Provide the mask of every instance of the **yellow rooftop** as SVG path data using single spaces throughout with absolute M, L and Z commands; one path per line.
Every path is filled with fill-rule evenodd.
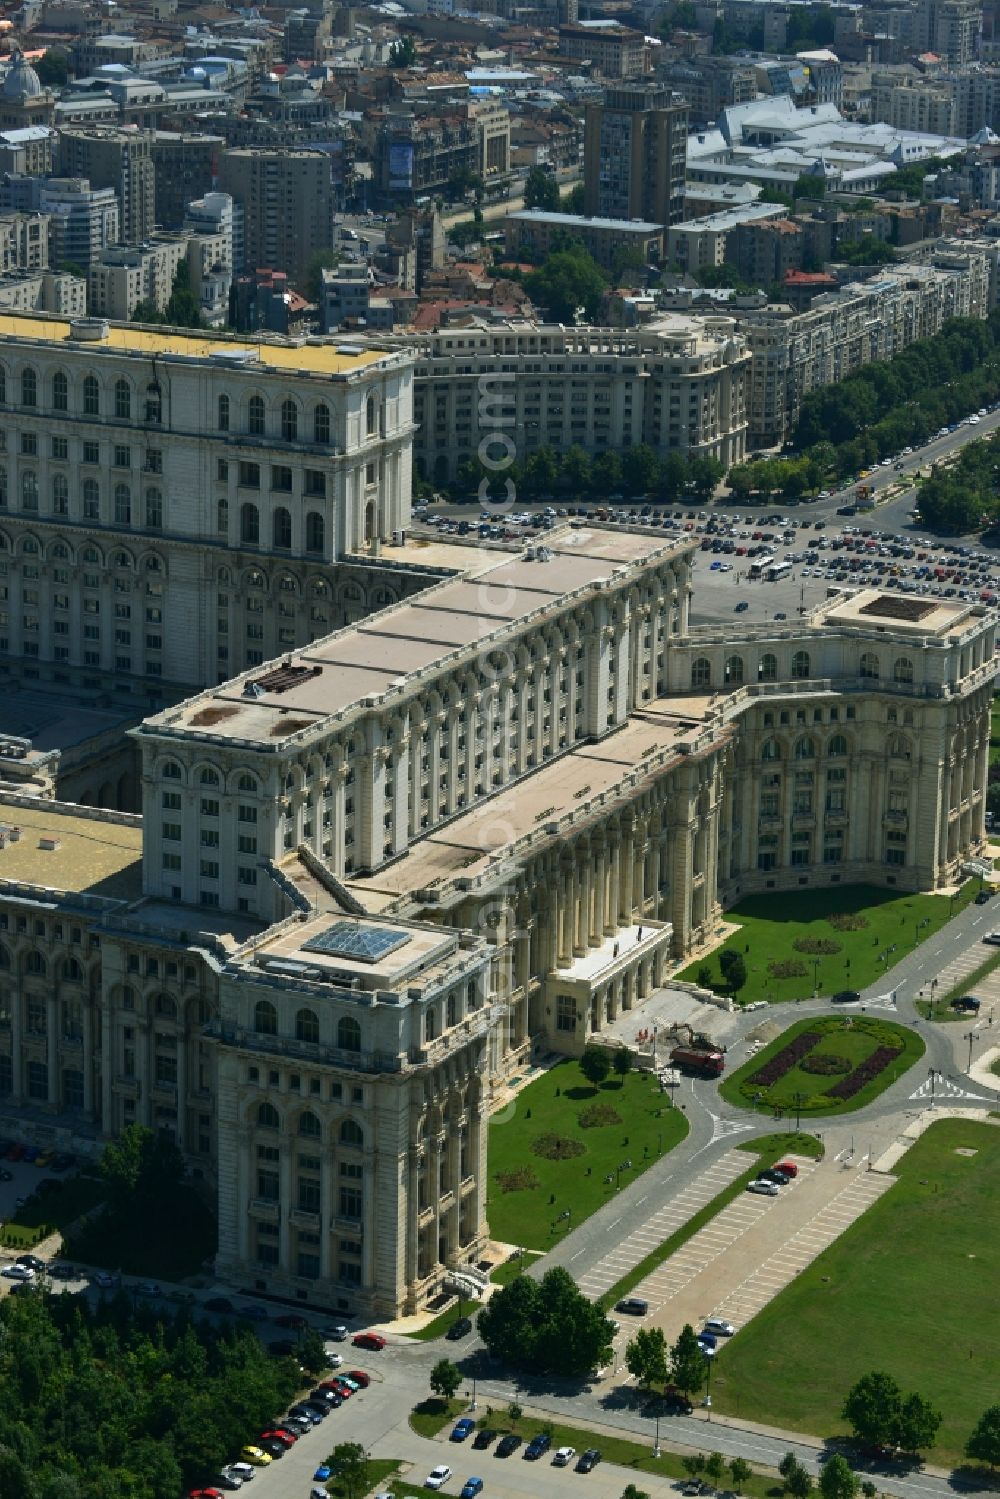
M 0 316 L 0 342 L 10 339 L 50 343 L 66 343 L 72 348 L 99 353 L 102 349 L 148 357 L 173 357 L 216 361 L 223 365 L 229 355 L 236 370 L 248 357 L 271 368 L 320 376 L 339 377 L 387 360 L 397 362 L 398 353 L 318 339 L 273 341 L 173 329 L 111 323 L 101 318 L 57 319 L 26 314 L 4 314 Z M 107 332 L 94 332 L 101 323 Z M 81 326 L 92 331 L 80 333 Z
M 43 886 L 50 889 L 129 901 L 141 895 L 142 828 L 140 818 L 119 820 L 119 814 L 89 813 L 84 809 L 40 800 L 31 805 L 27 799 L 0 799 L 0 880 Z

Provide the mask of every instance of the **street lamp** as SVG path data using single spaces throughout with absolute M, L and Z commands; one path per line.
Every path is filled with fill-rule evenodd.
M 657 1410 L 655 1417 L 655 1430 L 654 1447 L 652 1455 L 655 1459 L 661 1457 L 661 1451 L 659 1441 L 659 1411 Z
M 971 1068 L 973 1049 L 973 1045 L 975 1038 L 975 1032 L 970 1030 L 965 1036 L 969 1043 L 969 1059 L 967 1069 L 967 1074 L 971 1074 Z
M 631 1160 L 629 1159 L 617 1165 L 616 1172 L 616 1190 L 620 1189 L 620 1177 L 622 1172 L 631 1168 Z
M 931 1085 L 931 1101 L 930 1108 L 933 1110 L 935 1106 L 935 1094 L 936 1078 L 940 1074 L 939 1070 L 932 1067 L 929 1070 L 929 1078 Z
M 818 994 L 818 975 L 819 959 L 815 956 L 812 960 L 814 971 L 814 981 L 813 998 L 815 999 Z

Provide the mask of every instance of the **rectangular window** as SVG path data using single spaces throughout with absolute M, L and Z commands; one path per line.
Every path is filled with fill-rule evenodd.
M 219 801 L 214 798 L 201 797 L 201 816 L 216 818 L 219 816 Z
M 361 1189 L 341 1186 L 339 1190 L 339 1216 L 351 1219 L 361 1219 L 363 1210 L 363 1195 Z
M 207 878 L 218 879 L 219 875 L 219 865 L 217 861 L 202 859 L 200 862 L 200 876 Z
M 180 854 L 168 852 L 163 852 L 162 857 L 162 867 L 166 870 L 177 872 L 181 871 L 181 858 Z
M 47 1063 L 40 1061 L 29 1061 L 27 1068 L 28 1095 L 32 1100 L 41 1101 L 48 1101 L 48 1072 Z
M 239 465 L 239 485 L 245 488 L 260 489 L 260 465 L 252 462 L 241 461 Z
M 557 1029 L 564 1032 L 573 1032 L 576 1028 L 576 1006 L 574 997 L 570 995 L 559 995 L 557 1001 Z
M 321 1194 L 319 1180 L 305 1179 L 300 1179 L 298 1186 L 298 1208 L 304 1211 L 318 1213 L 321 1208 Z
M 115 467 L 120 468 L 131 468 L 131 449 L 126 445 L 119 445 L 115 444 L 113 462 Z
M 202 848 L 218 848 L 220 845 L 220 836 L 218 830 L 211 830 L 203 828 L 200 833 L 200 843 Z
M 98 465 L 100 462 L 100 446 L 99 442 L 88 440 L 82 444 L 82 460 L 84 464 L 93 465 Z
M 271 467 L 271 490 L 291 493 L 293 485 L 292 469 L 284 465 L 276 465 Z
M 163 822 L 161 830 L 161 836 L 166 841 L 181 841 L 181 824 Z
M 238 884 L 246 886 L 255 886 L 257 882 L 257 873 L 256 869 L 244 866 L 238 866 Z
M 256 836 L 239 834 L 238 837 L 238 852 L 245 854 L 257 854 L 257 841 Z
M 54 460 L 61 461 L 68 461 L 68 439 L 64 436 L 54 436 L 51 441 L 51 455 Z
M 304 475 L 305 493 L 310 496 L 321 497 L 326 495 L 326 476 L 323 471 L 306 469 Z
M 279 1178 L 277 1172 L 258 1170 L 257 1183 L 257 1196 L 264 1201 L 279 1201 Z

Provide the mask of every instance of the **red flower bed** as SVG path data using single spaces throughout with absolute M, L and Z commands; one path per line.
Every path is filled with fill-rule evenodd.
M 822 1038 L 820 1033 L 803 1032 L 774 1056 L 747 1081 L 747 1085 L 758 1087 L 766 1087 L 781 1079 L 806 1055 L 813 1049 Z
M 845 1100 L 852 1098 L 869 1082 L 876 1077 L 895 1059 L 899 1056 L 902 1048 L 882 1046 L 874 1051 L 851 1072 L 832 1087 L 826 1090 L 827 1096 Z

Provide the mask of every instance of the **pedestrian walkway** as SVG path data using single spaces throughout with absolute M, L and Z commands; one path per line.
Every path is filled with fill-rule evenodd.
M 598 1298 L 682 1227 L 714 1198 L 749 1168 L 752 1158 L 743 1152 L 733 1150 L 727 1152 L 703 1171 L 697 1179 L 649 1217 L 645 1224 L 595 1264 L 578 1281 L 581 1290 L 592 1299 Z
M 933 1081 L 929 1078 L 922 1082 L 914 1092 L 910 1094 L 910 1099 L 924 1101 L 966 1099 L 981 1103 L 996 1102 L 986 1094 L 972 1090 L 963 1085 L 963 1081 L 936 1075 Z

